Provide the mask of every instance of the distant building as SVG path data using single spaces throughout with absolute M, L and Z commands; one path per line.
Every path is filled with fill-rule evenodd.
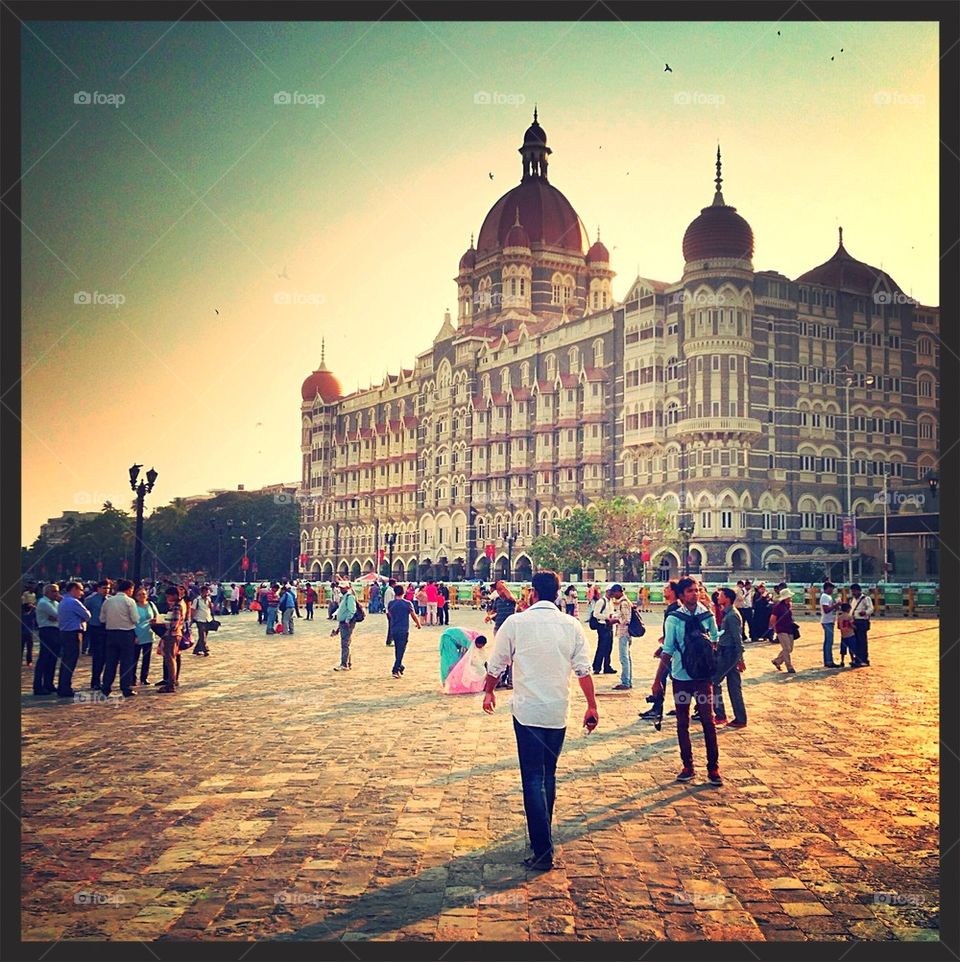
M 324 359 L 301 387 L 301 550 L 314 577 L 374 571 L 391 535 L 394 575 L 410 577 L 531 576 L 530 543 L 577 507 L 613 495 L 665 503 L 695 522 L 688 556 L 692 570 L 716 577 L 777 569 L 777 558 L 793 555 L 828 556 L 843 551 L 840 539 L 846 506 L 847 426 L 854 514 L 875 513 L 884 471 L 892 488 L 918 482 L 937 467 L 940 309 L 918 304 L 884 271 L 855 259 L 840 240 L 832 257 L 793 280 L 773 270 L 753 270 L 754 235 L 748 222 L 724 200 L 718 147 L 714 198 L 688 226 L 682 242 L 683 275 L 672 282 L 636 277 L 622 303 L 612 302 L 610 254 L 598 237 L 591 246 L 583 223 L 566 197 L 547 180 L 550 147 L 535 115 L 521 145 L 522 179 L 489 210 L 476 240 L 459 260 L 457 325 L 447 313 L 431 345 L 414 364 L 374 387 L 346 395 Z M 653 569 L 667 574 L 684 567 L 679 551 L 654 546 Z M 851 369 L 849 422 L 845 416 L 846 366 Z
M 52 546 L 64 544 L 68 539 L 70 532 L 75 525 L 81 522 L 90 521 L 99 517 L 99 512 L 66 511 L 59 517 L 50 519 L 40 527 L 40 539 Z

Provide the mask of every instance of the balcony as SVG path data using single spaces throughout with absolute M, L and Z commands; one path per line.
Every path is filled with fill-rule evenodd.
M 745 440 L 758 437 L 762 434 L 762 423 L 756 418 L 711 417 L 709 418 L 687 418 L 672 426 L 667 426 L 666 431 L 668 435 L 673 435 L 677 437 L 688 436 L 726 436 L 735 435 Z

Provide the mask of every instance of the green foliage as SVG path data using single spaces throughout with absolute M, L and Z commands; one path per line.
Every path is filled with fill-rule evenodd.
M 159 573 L 202 572 L 208 577 L 217 578 L 221 572 L 226 579 L 243 580 L 241 562 L 244 551 L 241 535 L 248 536 L 248 557 L 258 560 L 259 578 L 286 574 L 292 556 L 298 552 L 299 523 L 295 504 L 277 504 L 272 495 L 247 492 L 230 492 L 190 506 L 181 499 L 157 508 L 144 522 L 141 576 L 151 577 L 155 559 Z M 22 553 L 23 570 L 39 578 L 43 564 L 46 579 L 62 576 L 72 575 L 78 563 L 84 578 L 97 575 L 96 561 L 103 561 L 103 576 L 120 577 L 123 559 L 127 557 L 130 574 L 133 568 L 136 514 L 123 511 L 107 503 L 98 517 L 76 523 L 63 545 L 52 546 L 39 539 Z
M 638 580 L 643 574 L 642 541 L 645 536 L 651 539 L 651 552 L 663 547 L 680 547 L 680 537 L 675 524 L 675 512 L 658 502 L 640 504 L 630 499 L 619 496 L 612 499 L 602 499 L 585 508 L 578 508 L 568 517 L 554 523 L 554 534 L 538 536 L 531 545 L 531 556 L 538 568 L 550 568 L 563 575 L 581 571 L 586 567 L 604 567 L 627 580 Z

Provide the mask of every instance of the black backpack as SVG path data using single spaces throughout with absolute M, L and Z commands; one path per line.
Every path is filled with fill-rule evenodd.
M 365 613 L 358 599 L 356 602 L 356 610 L 354 615 L 351 620 L 355 624 L 359 623 L 363 621 L 365 617 Z
M 628 634 L 632 637 L 642 637 L 645 633 L 645 627 L 639 614 L 636 605 L 632 606 L 630 619 L 628 627 Z
M 694 682 L 712 680 L 717 667 L 717 656 L 711 639 L 704 626 L 704 620 L 714 617 L 709 611 L 693 615 L 682 609 L 670 612 L 668 616 L 675 616 L 682 619 L 684 626 L 684 639 L 681 651 L 681 660 L 684 670 Z

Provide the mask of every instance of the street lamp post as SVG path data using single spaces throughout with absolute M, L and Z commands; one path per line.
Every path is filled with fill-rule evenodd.
M 882 493 L 883 499 L 883 556 L 881 580 L 885 584 L 887 581 L 887 575 L 889 554 L 888 548 L 888 473 L 885 466 L 883 477 L 883 489 Z
M 299 555 L 294 556 L 294 545 L 299 543 L 296 532 L 288 532 L 287 536 L 289 540 L 288 545 L 289 571 L 291 579 L 298 577 L 299 573 Z M 295 564 L 297 569 L 295 574 Z
M 129 476 L 131 488 L 137 495 L 136 504 L 136 522 L 133 579 L 134 585 L 139 588 L 142 556 L 143 538 L 143 516 L 145 496 L 152 491 L 158 474 L 152 467 L 146 474 L 145 479 L 138 482 L 140 469 L 143 465 L 135 464 L 129 470 Z
M 856 373 L 850 368 L 846 366 L 838 370 L 844 381 L 844 412 L 846 443 L 846 523 L 845 527 L 847 531 L 847 584 L 853 583 L 853 548 L 856 535 L 856 528 L 852 504 L 852 455 L 851 432 L 850 391 L 856 380 Z M 867 374 L 864 378 L 864 385 L 868 386 L 874 384 L 874 377 Z
M 684 575 L 689 577 L 690 571 L 689 567 L 690 549 L 690 544 L 695 528 L 693 519 L 685 513 L 682 517 L 678 524 L 678 529 L 684 539 Z
M 385 535 L 385 540 L 388 550 L 388 566 L 389 568 L 388 577 L 393 577 L 393 563 L 394 549 L 397 538 L 396 532 L 390 532 Z
M 513 581 L 512 556 L 513 547 L 516 539 L 516 533 L 514 527 L 511 525 L 508 529 L 506 540 L 508 547 L 508 560 L 507 581 Z

